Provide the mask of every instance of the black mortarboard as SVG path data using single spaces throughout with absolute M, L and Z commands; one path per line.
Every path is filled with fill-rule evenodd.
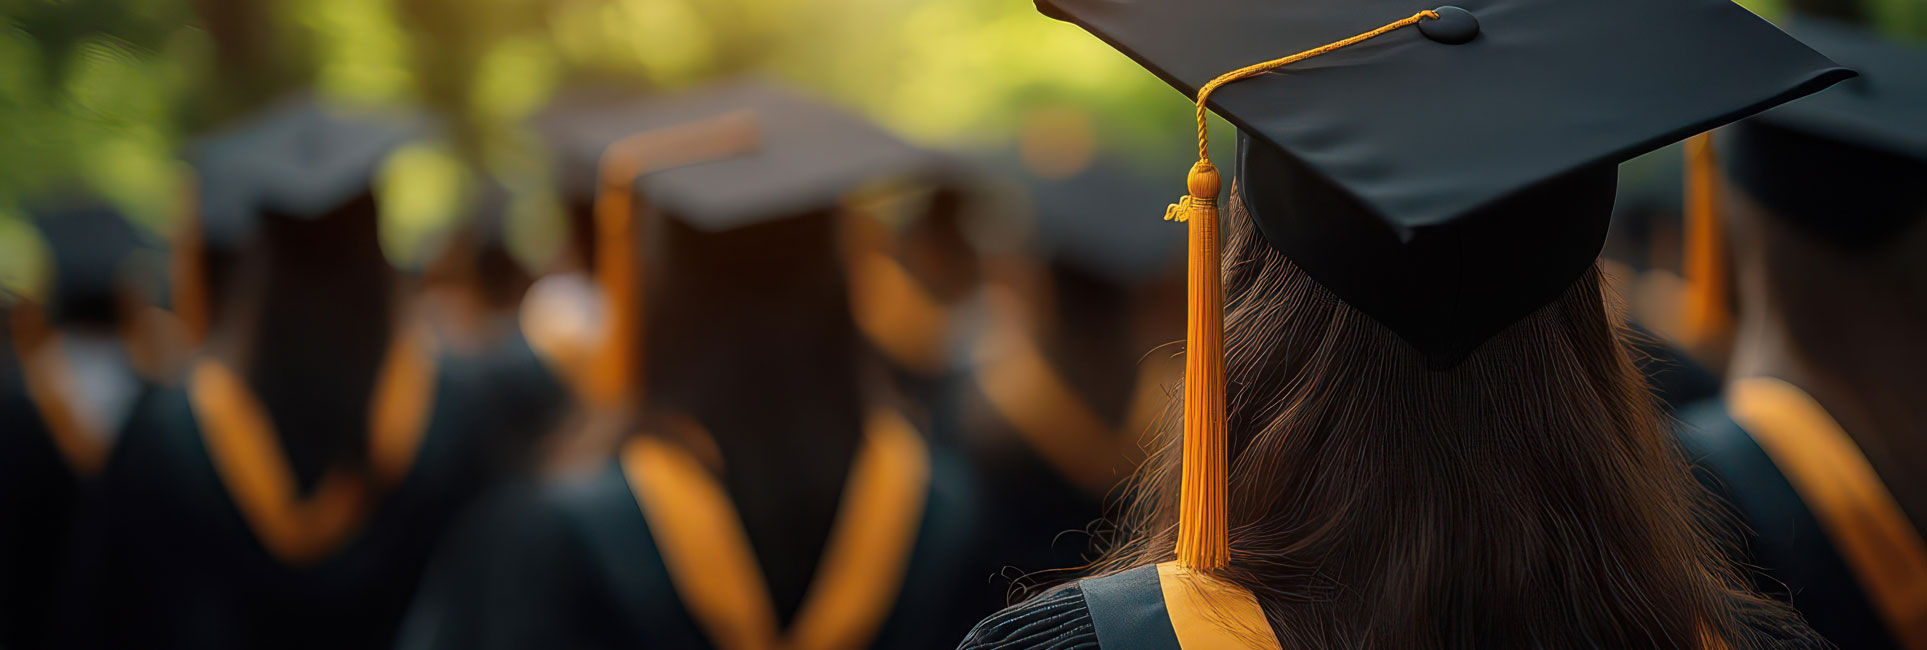
M 1615 166 L 1628 158 L 1811 92 L 1852 75 L 1728 0 L 1462 0 L 1461 7 L 1437 7 L 1419 0 L 1037 0 L 1044 13 L 1075 22 L 1167 81 L 1225 117 L 1240 130 L 1236 186 L 1268 242 L 1338 297 L 1414 345 L 1436 369 L 1454 366 L 1482 342 L 1562 294 L 1594 263 L 1603 243 L 1615 191 Z M 1178 563 L 1212 571 L 1228 563 L 1224 516 L 1225 446 L 1222 307 L 1217 228 L 1220 175 L 1208 160 L 1202 110 L 1197 125 L 1201 161 L 1192 168 L 1185 195 L 1165 216 L 1190 223 L 1190 279 Z
M 111 324 L 117 320 L 119 292 L 127 270 L 126 264 L 139 250 L 150 246 L 117 209 L 96 201 L 82 201 L 29 210 L 51 254 L 54 284 L 48 300 L 52 317 L 59 320 Z
M 426 133 L 426 122 L 419 117 L 353 112 L 305 97 L 283 103 L 238 125 L 194 143 L 188 156 L 199 180 L 202 236 L 211 248 L 223 249 L 242 244 L 264 214 L 305 220 L 321 217 L 369 194 L 382 164 L 396 148 Z
M 635 186 L 648 204 L 705 231 L 720 231 L 833 205 L 851 191 L 888 176 L 933 176 L 941 172 L 942 160 L 934 154 L 901 141 L 869 121 L 769 83 L 736 80 L 675 94 L 619 98 L 605 94 L 558 106 L 538 118 L 535 125 L 551 148 L 562 193 L 579 201 L 593 196 L 599 163 L 609 146 L 629 137 L 740 113 L 753 126 L 756 142 L 750 150 L 639 174 Z
M 1173 235 L 1170 225 L 1159 220 L 1144 218 L 1146 206 L 1155 206 L 1168 199 L 1168 187 L 1150 181 L 1130 167 L 1100 158 L 1067 178 L 1045 178 L 1020 168 L 1027 202 L 1035 222 L 1036 241 L 1043 256 L 1128 287 L 1183 268 L 1184 242 Z
M 1594 260 L 1600 248 L 1613 195 L 1612 165 L 1684 137 L 1762 110 L 1852 75 L 1728 0 L 1618 0 L 1607 4 L 1540 0 L 1466 0 L 1461 6 L 1372 40 L 1223 87 L 1208 103 L 1241 130 L 1238 179 L 1254 217 L 1271 242 L 1317 280 L 1433 357 L 1447 364 L 1515 320 L 1555 298 Z M 1045 11 L 1082 25 L 1187 94 L 1231 70 L 1334 43 L 1434 6 L 1414 0 L 1369 0 L 1130 2 L 1118 0 L 1039 0 Z
M 1927 214 L 1927 195 L 1919 190 L 1927 181 L 1927 46 L 1895 42 L 1872 32 L 1829 20 L 1808 18 L 1791 22 L 1789 31 L 1821 52 L 1858 71 L 1862 75 L 1830 91 L 1790 103 L 1724 130 L 1720 137 L 1723 160 L 1730 178 L 1771 212 L 1832 241 L 1852 247 L 1875 245 Z

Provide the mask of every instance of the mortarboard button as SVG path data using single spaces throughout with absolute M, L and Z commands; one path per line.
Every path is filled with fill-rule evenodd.
M 1479 22 L 1471 12 L 1456 6 L 1443 6 L 1436 9 L 1437 18 L 1419 22 L 1417 26 L 1422 34 L 1431 40 L 1442 44 L 1455 45 L 1469 42 L 1477 36 L 1480 30 Z

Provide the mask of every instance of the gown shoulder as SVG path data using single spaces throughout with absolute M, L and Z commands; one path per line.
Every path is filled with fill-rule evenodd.
M 1715 397 L 1680 409 L 1679 438 L 1697 479 L 1713 497 L 1718 508 L 1713 526 L 1730 540 L 1728 546 L 1740 565 L 1747 568 L 1755 588 L 1800 610 L 1813 629 L 1839 647 L 1873 650 L 1898 647 L 1888 633 L 1846 561 L 1816 516 L 1772 458 L 1734 418 L 1722 400 Z
M 977 624 L 959 646 L 957 650 L 1096 650 L 1100 647 L 1093 622 L 1080 585 L 1073 583 L 1055 589 L 1027 602 L 998 611 Z

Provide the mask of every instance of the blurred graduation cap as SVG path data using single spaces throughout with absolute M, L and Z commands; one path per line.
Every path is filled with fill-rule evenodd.
M 403 144 L 427 134 L 430 126 L 423 116 L 354 112 L 307 97 L 290 99 L 233 127 L 192 144 L 188 158 L 198 174 L 202 238 L 210 248 L 227 249 L 241 245 L 266 215 L 305 220 L 317 219 L 371 193 L 376 176 L 387 157 Z
M 890 180 L 940 177 L 950 171 L 944 158 L 903 142 L 867 120 L 768 83 L 745 80 L 719 83 L 673 94 L 624 97 L 605 92 L 580 95 L 537 116 L 534 126 L 550 149 L 562 193 L 573 203 L 594 205 L 593 265 L 606 307 L 605 339 L 583 385 L 592 403 L 613 403 L 633 391 L 641 323 L 635 210 L 641 202 L 699 232 L 714 233 L 783 220 L 836 206 L 857 190 Z
M 1023 170 L 1018 171 L 1035 223 L 1035 242 L 1041 256 L 1124 286 L 1136 285 L 1181 268 L 1184 252 L 1183 240 L 1174 236 L 1168 223 L 1144 217 L 1147 208 L 1168 200 L 1168 188 L 1144 178 L 1130 167 L 1102 157 L 1065 178 L 1048 178 Z
M 1890 40 L 1874 32 L 1827 19 L 1802 17 L 1788 23 L 1789 32 L 1820 51 L 1861 74 L 1833 90 L 1796 101 L 1733 126 L 1720 134 L 1721 157 L 1730 178 L 1771 212 L 1812 233 L 1848 247 L 1871 247 L 1927 215 L 1927 196 L 1920 189 L 1927 175 L 1927 46 Z
M 606 92 L 579 94 L 539 115 L 534 125 L 550 148 L 563 195 L 578 202 L 595 196 L 598 170 L 609 147 L 627 138 L 737 115 L 755 135 L 751 149 L 689 159 L 637 174 L 633 187 L 650 205 L 705 231 L 722 231 L 835 205 L 850 192 L 888 177 L 935 177 L 948 169 L 942 157 L 904 142 L 864 118 L 818 102 L 774 84 L 747 80 L 721 83 L 679 93 L 625 97 Z
M 48 297 L 50 317 L 58 321 L 111 325 L 119 319 L 121 291 L 136 288 L 125 284 L 130 278 L 128 263 L 143 252 L 155 252 L 156 246 L 135 229 L 118 209 L 98 200 L 77 200 L 28 209 L 51 254 L 53 287 Z
M 1118 0 L 1037 0 L 1042 12 L 1082 26 L 1199 102 L 1200 159 L 1188 180 L 1189 193 L 1166 216 L 1191 222 L 1191 335 L 1187 343 L 1184 491 L 1178 553 L 1182 565 L 1215 570 L 1227 561 L 1223 523 L 1223 348 L 1216 203 L 1221 181 L 1206 151 L 1203 106 L 1213 109 L 1240 129 L 1236 185 L 1267 241 L 1334 294 L 1415 346 L 1436 369 L 1453 367 L 1480 343 L 1562 294 L 1595 260 L 1603 241 L 1615 192 L 1615 166 L 1628 158 L 1834 84 L 1851 74 L 1728 0 L 1617 0 L 1606 4 L 1554 0 L 1464 0 L 1455 8 L 1409 0 L 1373 0 L 1129 2 Z

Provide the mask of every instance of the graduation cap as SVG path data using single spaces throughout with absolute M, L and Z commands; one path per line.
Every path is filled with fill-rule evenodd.
M 225 249 L 241 245 L 265 216 L 310 220 L 320 218 L 370 193 L 381 166 L 394 150 L 429 131 L 425 118 L 413 115 L 399 116 L 352 112 L 305 97 L 288 100 L 235 126 L 192 144 L 188 157 L 197 174 L 201 235 L 209 247 Z
M 1927 66 L 1927 46 L 1891 40 L 1873 32 L 1830 20 L 1807 17 L 1790 21 L 1788 31 L 1816 49 L 1861 74 L 1830 91 L 1793 102 L 1723 130 L 1718 138 L 1727 177 L 1771 212 L 1816 235 L 1850 248 L 1863 248 L 1883 242 L 1927 214 L 1927 197 L 1919 189 L 1927 180 Z
M 118 294 L 127 278 L 125 264 L 138 253 L 154 247 L 125 218 L 119 210 L 100 201 L 82 200 L 28 209 L 50 252 L 53 270 L 53 287 L 49 296 L 50 316 L 56 320 L 111 325 L 119 319 Z
M 1139 284 L 1180 267 L 1184 249 L 1182 241 L 1174 236 L 1168 224 L 1152 219 L 1140 219 L 1146 207 L 1167 200 L 1166 192 L 1118 162 L 1101 158 L 1066 178 L 1047 178 L 1021 171 L 1036 227 L 1036 241 L 1043 256 L 1124 286 Z
M 627 138 L 654 133 L 657 137 L 681 127 L 737 115 L 743 130 L 754 131 L 754 148 L 706 155 L 683 155 L 673 164 L 634 175 L 634 190 L 646 196 L 649 204 L 703 231 L 721 231 L 834 205 L 851 191 L 892 173 L 909 176 L 940 173 L 944 165 L 940 156 L 901 141 L 866 119 L 808 98 L 775 84 L 736 80 L 674 94 L 624 97 L 608 93 L 582 93 L 545 111 L 533 125 L 550 148 L 562 194 L 580 200 L 595 195 L 596 181 L 610 147 Z M 705 139 L 696 138 L 692 146 L 701 147 Z
M 1077 23 L 1198 101 L 1199 160 L 1169 218 L 1189 222 L 1191 304 L 1178 556 L 1180 564 L 1208 571 L 1225 565 L 1222 304 L 1216 204 L 1221 182 L 1206 149 L 1205 109 L 1214 109 L 1239 129 L 1238 186 L 1264 238 L 1319 283 L 1420 350 L 1436 369 L 1455 365 L 1478 344 L 1560 295 L 1595 261 L 1613 202 L 1616 163 L 1706 129 L 1750 115 L 1852 75 L 1728 0 L 1621 0 L 1595 4 L 1560 0 L 1463 0 L 1459 7 L 1438 7 L 1414 0 L 1362 0 L 1133 2 L 1122 0 L 1037 0 L 1044 13 Z

